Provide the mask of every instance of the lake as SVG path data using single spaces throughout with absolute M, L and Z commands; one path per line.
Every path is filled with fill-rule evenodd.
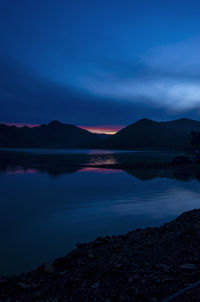
M 136 170 L 130 171 L 94 167 L 82 166 L 74 168 L 67 168 L 56 173 L 56 165 L 52 173 L 51 167 L 43 168 L 37 164 L 25 161 L 24 165 L 15 164 L 12 160 L 4 165 L 2 160 L 0 172 L 0 239 L 1 243 L 0 256 L 0 275 L 10 275 L 30 270 L 45 262 L 52 262 L 56 257 L 63 256 L 73 249 L 77 243 L 90 241 L 99 236 L 118 234 L 123 234 L 136 228 L 151 226 L 158 226 L 174 218 L 184 211 L 200 207 L 200 190 L 199 181 L 194 177 L 187 177 L 173 173 L 155 173 L 151 171 Z M 148 158 L 148 153 L 140 153 L 140 157 Z M 157 158 L 156 153 L 153 158 Z M 162 156 L 166 158 L 166 154 Z

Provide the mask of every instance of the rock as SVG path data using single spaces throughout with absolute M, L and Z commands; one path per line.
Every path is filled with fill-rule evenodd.
M 54 269 L 52 265 L 48 263 L 47 263 L 43 265 L 43 270 L 48 273 L 53 273 L 54 271 Z
M 87 282 L 82 282 L 81 287 L 84 288 L 87 286 Z
M 17 285 L 19 287 L 22 289 L 27 289 L 31 287 L 30 285 L 23 282 L 18 282 Z
M 158 279 L 157 278 L 156 283 L 160 284 L 162 282 L 160 281 L 162 280 Z
M 121 244 L 114 244 L 113 246 L 113 250 L 121 250 L 122 248 Z
M 94 242 L 94 243 L 95 246 L 99 246 L 103 245 L 103 241 L 99 239 L 96 239 Z
M 53 266 L 55 268 L 61 268 L 65 266 L 66 262 L 66 258 L 65 257 L 62 257 L 58 258 L 54 261 Z
M 58 274 L 62 276 L 66 274 L 68 271 L 66 270 L 64 271 L 62 271 L 58 273 Z
M 38 290 L 36 290 L 33 294 L 35 298 L 36 296 L 36 298 L 41 296 L 42 295 L 42 291 Z
M 30 287 L 31 285 L 31 288 L 38 288 L 39 285 L 35 283 L 31 283 Z
M 95 282 L 91 287 L 91 288 L 95 289 L 99 288 L 100 285 L 99 282 Z
M 2 277 L 0 277 L 0 285 L 3 284 L 5 284 L 8 280 L 6 278 Z
M 77 243 L 77 245 L 76 245 L 78 249 L 83 247 L 85 245 L 82 243 Z
M 198 163 L 200 159 L 200 151 L 199 150 L 195 150 L 190 154 L 189 159 L 190 161 L 194 163 Z
M 167 272 L 171 269 L 170 268 L 168 265 L 164 264 L 160 264 L 159 266 L 158 264 L 158 268 L 159 268 L 165 272 Z
M 138 274 L 134 274 L 132 277 L 133 280 L 137 280 L 140 279 L 139 275 Z
M 88 255 L 88 258 L 93 259 L 94 258 L 94 254 L 92 253 L 88 253 L 87 257 Z
M 179 268 L 183 269 L 184 270 L 192 270 L 193 271 L 197 269 L 197 266 L 191 263 L 186 263 L 184 264 L 179 266 Z

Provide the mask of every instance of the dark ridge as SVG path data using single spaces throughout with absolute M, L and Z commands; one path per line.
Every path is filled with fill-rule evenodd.
M 165 121 L 157 122 L 146 118 L 138 121 L 124 128 L 117 133 L 111 137 L 107 139 L 106 146 L 107 148 L 126 149 L 185 149 L 190 147 L 190 142 L 191 138 L 190 136 L 191 132 L 196 131 L 200 131 L 200 122 L 184 118 L 172 121 Z
M 157 122 L 147 118 L 144 118 L 122 129 L 114 135 L 103 135 L 95 134 L 71 124 L 64 124 L 55 120 L 46 125 L 43 125 L 31 128 L 23 127 L 22 128 L 0 124 L 0 147 L 8 147 L 45 148 L 94 148 L 121 149 L 127 149 L 164 150 L 186 149 L 191 148 L 191 133 L 200 132 L 200 122 L 198 121 L 183 118 L 172 121 L 165 121 Z
M 56 120 L 52 120 L 54 121 L 50 121 L 47 125 L 47 126 L 54 127 L 59 127 L 64 125 L 64 124 Z
M 0 126 L 0 147 L 31 148 L 80 148 L 84 144 L 103 139 L 99 135 L 92 133 L 86 130 L 70 124 L 64 124 L 58 121 L 52 121 L 46 125 L 43 125 L 35 127 L 23 127 L 9 126 L 2 124 Z

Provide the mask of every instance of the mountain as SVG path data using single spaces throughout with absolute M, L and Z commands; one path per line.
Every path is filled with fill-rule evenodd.
M 114 135 L 106 139 L 104 147 L 108 148 L 125 149 L 136 149 L 140 148 L 149 149 L 160 149 L 165 148 L 169 149 L 178 148 L 189 146 L 190 142 L 190 136 L 191 132 L 196 131 L 200 131 L 200 122 L 189 119 L 184 118 L 176 120 L 163 122 L 158 122 L 148 119 L 142 119 L 124 128 Z
M 121 149 L 165 149 L 184 148 L 190 145 L 191 135 L 192 132 L 200 132 L 200 121 L 183 118 L 181 119 L 164 122 L 158 122 L 148 119 L 142 119 L 122 129 L 114 135 L 105 135 L 95 134 L 71 124 L 64 124 L 58 121 L 52 121 L 46 125 L 37 126 L 32 128 L 26 127 L 19 128 L 19 127 L 0 124 L 0 147 L 31 148 L 98 148 Z
M 101 140 L 103 138 L 97 134 L 91 133 L 88 131 L 73 125 L 60 123 L 59 121 L 52 121 L 48 124 L 30 128 L 25 126 L 21 128 L 14 126 L 8 126 L 0 123 L 0 147 L 13 147 L 20 148 L 24 147 L 35 148 L 77 148 L 81 145 L 85 143 Z

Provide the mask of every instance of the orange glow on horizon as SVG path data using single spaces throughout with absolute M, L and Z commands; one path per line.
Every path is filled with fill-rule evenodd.
M 122 126 L 79 126 L 82 128 L 91 132 L 91 133 L 104 134 L 108 134 L 112 135 L 116 133 L 124 127 Z
M 116 133 L 124 127 L 124 126 L 119 125 L 111 126 L 104 125 L 102 126 L 77 126 L 83 129 L 87 130 L 92 133 L 103 134 L 107 134 L 112 135 Z M 21 128 L 26 126 L 31 128 L 33 127 L 37 127 L 41 125 L 41 124 L 24 123 L 8 122 L 0 122 L 0 124 L 3 124 L 9 126 L 15 126 Z

